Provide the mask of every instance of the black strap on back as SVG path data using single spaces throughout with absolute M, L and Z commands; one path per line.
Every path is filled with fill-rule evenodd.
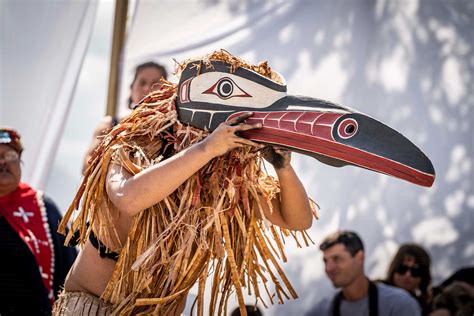
M 118 261 L 119 255 L 118 253 L 110 251 L 97 237 L 91 229 L 91 231 L 89 235 L 89 240 L 94 247 L 95 248 L 99 251 L 99 254 L 101 258 L 108 258 L 114 260 L 114 261 Z M 68 245 L 74 247 L 78 245 L 79 244 L 79 240 L 80 232 L 78 229 L 74 234 L 70 241 Z M 90 223 L 86 223 L 87 227 L 89 227 Z
M 368 298 L 369 312 L 369 316 L 377 316 L 378 314 L 378 291 L 377 287 L 375 283 L 369 280 Z M 339 291 L 335 296 L 333 301 L 332 304 L 332 315 L 335 316 L 340 316 L 340 308 L 341 302 L 344 297 L 342 291 Z
M 91 243 L 99 252 L 100 257 L 103 258 L 107 258 L 111 259 L 115 261 L 118 261 L 119 255 L 118 253 L 110 251 L 96 236 L 93 232 L 92 230 L 89 235 L 89 239 Z

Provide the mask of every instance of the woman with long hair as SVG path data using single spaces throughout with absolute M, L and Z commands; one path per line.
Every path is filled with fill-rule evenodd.
M 428 253 L 424 248 L 416 244 L 409 243 L 401 245 L 391 262 L 388 271 L 385 283 L 404 289 L 414 296 L 419 303 L 422 309 L 424 315 L 428 315 L 431 298 L 431 282 L 432 280 L 430 271 L 431 259 Z

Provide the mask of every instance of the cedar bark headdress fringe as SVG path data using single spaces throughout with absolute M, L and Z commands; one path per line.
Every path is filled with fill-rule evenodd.
M 110 251 L 121 251 L 111 279 L 102 295 L 103 299 L 114 304 L 114 313 L 126 315 L 153 313 L 167 315 L 175 310 L 180 301 L 198 281 L 197 314 L 203 316 L 204 304 L 204 292 L 207 277 L 212 274 L 211 296 L 208 303 L 210 314 L 226 314 L 228 298 L 235 290 L 242 315 L 246 315 L 243 293 L 243 287 L 266 307 L 260 290 L 265 289 L 272 304 L 297 295 L 276 259 L 286 261 L 284 249 L 284 237 L 292 236 L 301 247 L 300 237 L 307 246 L 311 240 L 305 231 L 297 232 L 278 228 L 258 218 L 263 218 L 262 203 L 266 203 L 272 208 L 271 200 L 280 192 L 278 182 L 263 171 L 263 163 L 259 152 L 251 148 L 239 148 L 211 161 L 192 176 L 170 195 L 163 200 L 135 216 L 125 244 Z M 116 212 L 105 191 L 107 171 L 111 163 L 121 164 L 130 174 L 135 174 L 200 141 L 207 135 L 205 131 L 181 124 L 178 120 L 175 103 L 177 86 L 162 80 L 162 87 L 145 98 L 134 112 L 122 121 L 105 137 L 92 157 L 82 183 L 58 230 L 64 234 L 67 222 L 71 220 L 71 228 L 66 239 L 67 244 L 78 230 L 80 243 L 84 244 L 92 230 L 106 245 L 121 245 L 112 220 Z M 255 66 L 250 65 L 224 51 L 219 51 L 207 56 L 208 61 L 218 60 L 227 62 L 237 68 L 244 67 L 258 72 L 264 77 L 272 73 L 266 63 Z M 310 201 L 315 216 L 315 203 Z

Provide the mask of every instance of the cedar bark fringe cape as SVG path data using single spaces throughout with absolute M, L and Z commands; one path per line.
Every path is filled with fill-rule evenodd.
M 107 245 L 120 245 L 109 251 L 120 251 L 120 256 L 112 276 L 101 298 L 114 305 L 114 313 L 125 315 L 154 313 L 160 315 L 168 315 L 174 311 L 193 285 L 198 281 L 197 314 L 204 315 L 204 292 L 208 276 L 212 276 L 211 295 L 207 303 L 210 315 L 226 313 L 228 300 L 232 292 L 236 293 L 242 315 L 246 315 L 243 293 L 244 288 L 265 306 L 261 290 L 265 290 L 271 303 L 282 303 L 286 299 L 298 297 L 276 259 L 286 261 L 284 250 L 284 236 L 292 236 L 300 247 L 297 233 L 307 246 L 311 240 L 305 231 L 299 232 L 277 228 L 264 219 L 261 203 L 267 203 L 271 210 L 271 200 L 279 194 L 279 183 L 264 171 L 262 159 L 259 152 L 250 147 L 235 149 L 223 156 L 215 158 L 197 172 L 166 198 L 135 216 L 125 244 L 121 245 L 112 221 L 117 212 L 106 195 L 106 176 L 110 164 L 118 163 L 130 173 L 135 174 L 187 148 L 203 139 L 207 132 L 184 125 L 178 121 L 175 106 L 177 86 L 162 80 L 162 87 L 148 95 L 135 110 L 110 131 L 93 155 L 80 187 L 60 226 L 59 232 L 65 233 L 66 223 L 71 220 L 71 229 L 67 235 L 66 244 L 78 230 L 81 245 L 86 242 L 91 230 Z M 269 77 L 272 72 L 266 63 L 255 66 L 248 64 L 224 51 L 216 51 L 206 59 L 230 62 L 236 68 L 247 67 Z M 310 201 L 315 216 L 315 203 Z

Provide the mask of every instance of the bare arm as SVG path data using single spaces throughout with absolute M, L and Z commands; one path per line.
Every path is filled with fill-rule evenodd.
M 312 214 L 311 209 L 305 189 L 290 163 L 291 159 L 291 152 L 277 147 L 273 148 L 266 148 L 264 157 L 274 166 L 280 183 L 280 195 L 272 201 L 273 212 L 271 212 L 266 203 L 262 203 L 264 206 L 263 210 L 267 219 L 274 224 L 283 228 L 295 230 L 302 230 L 309 229 L 312 224 Z
M 192 146 L 172 157 L 144 170 L 133 176 L 120 166 L 115 164 L 110 167 L 107 180 L 107 192 L 109 197 L 112 202 L 120 211 L 132 216 L 149 207 L 161 201 L 175 190 L 190 177 L 202 167 L 215 157 L 220 156 L 232 149 L 248 145 L 259 147 L 261 146 L 249 140 L 240 137 L 235 134 L 237 132 L 261 127 L 261 124 L 239 124 L 232 126 L 223 123 L 212 133 L 204 140 Z M 235 119 L 237 123 L 253 114 L 249 113 Z

